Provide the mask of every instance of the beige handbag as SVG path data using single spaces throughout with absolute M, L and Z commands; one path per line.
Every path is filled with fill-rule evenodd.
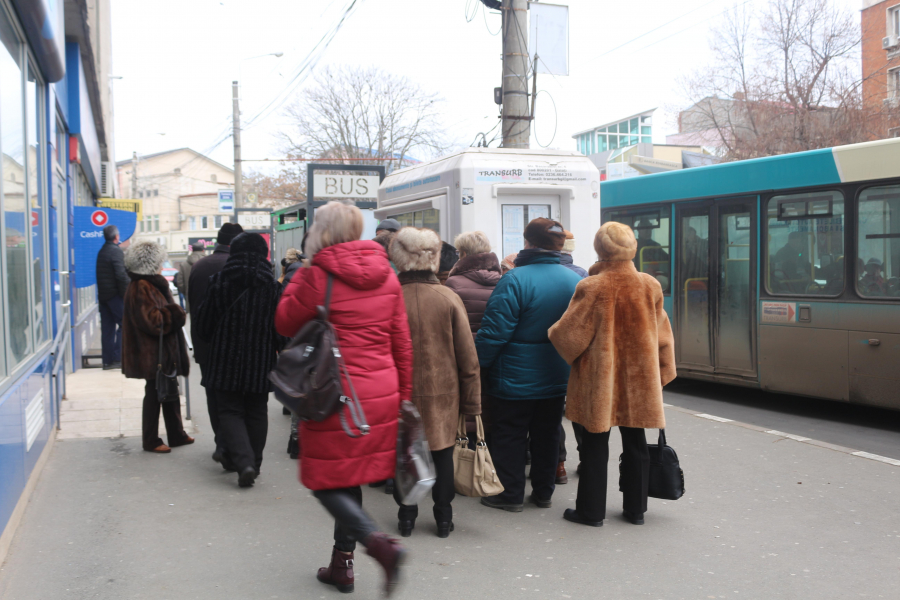
M 471 497 L 481 497 L 492 496 L 502 493 L 504 489 L 494 468 L 492 460 L 484 440 L 484 432 L 481 416 L 475 416 L 477 429 L 477 439 L 474 445 L 474 449 L 470 449 L 466 431 L 465 415 L 460 415 L 459 419 L 457 439 L 453 454 L 455 489 L 457 493 Z

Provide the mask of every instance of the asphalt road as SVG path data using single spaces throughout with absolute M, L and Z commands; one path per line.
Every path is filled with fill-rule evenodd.
M 900 411 L 891 410 L 826 400 L 821 400 L 692 380 L 680 379 L 665 388 L 665 402 L 672 405 L 830 443 L 900 460 Z

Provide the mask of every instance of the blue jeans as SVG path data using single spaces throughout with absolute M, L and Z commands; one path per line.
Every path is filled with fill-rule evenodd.
M 104 366 L 121 361 L 121 353 L 122 335 L 121 330 L 124 308 L 123 297 L 116 296 L 108 300 L 99 302 L 99 309 L 101 320 L 101 332 L 102 362 Z

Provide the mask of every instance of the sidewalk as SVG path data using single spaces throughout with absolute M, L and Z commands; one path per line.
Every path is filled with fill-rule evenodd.
M 512 598 L 789 599 L 896 598 L 900 583 L 900 467 L 667 407 L 667 435 L 685 470 L 687 495 L 676 503 L 651 499 L 645 526 L 633 526 L 622 519 L 615 458 L 610 462 L 607 522 L 600 530 L 564 522 L 563 509 L 575 506 L 577 456 L 573 436 L 568 436 L 570 484 L 557 487 L 551 510 L 528 505 L 522 514 L 507 513 L 479 506 L 478 499 L 459 497 L 454 501 L 456 531 L 447 539 L 436 538 L 429 502 L 423 502 L 414 535 L 403 543 L 411 550 L 398 599 Z M 315 581 L 316 568 L 326 565 L 331 551 L 332 521 L 297 479 L 297 464 L 284 453 L 290 424 L 276 401 L 269 401 L 269 439 L 260 479 L 252 489 L 239 489 L 235 478 L 209 459 L 213 449 L 201 390 L 195 377 L 191 388 L 198 442 L 161 456 L 141 451 L 140 438 L 59 440 L 44 470 L 0 574 L 0 600 L 84 598 L 170 600 L 339 598 L 338 592 Z M 362 550 L 356 554 L 356 599 L 380 598 L 381 573 Z M 382 489 L 364 489 L 366 508 L 387 532 L 396 532 L 396 505 Z M 121 388 L 118 432 L 131 431 L 121 404 L 136 388 L 109 384 L 109 399 Z M 611 435 L 611 458 L 621 452 L 620 435 Z
M 119 369 L 105 371 L 99 368 L 84 368 L 66 377 L 66 400 L 61 401 L 60 414 L 60 430 L 56 439 L 141 437 L 141 415 L 145 384 L 143 380 L 127 379 Z M 196 431 L 194 424 L 186 418 L 186 408 L 184 395 L 182 395 L 182 413 L 185 429 L 189 434 Z

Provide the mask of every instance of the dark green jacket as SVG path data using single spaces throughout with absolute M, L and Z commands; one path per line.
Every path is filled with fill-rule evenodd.
M 482 370 L 487 373 L 487 394 L 510 400 L 543 399 L 565 395 L 570 368 L 557 352 L 548 338 L 548 330 L 565 312 L 581 278 L 576 273 L 561 265 L 559 253 L 522 251 L 517 260 L 517 266 L 502 277 L 488 301 L 476 340 L 476 346 Z

